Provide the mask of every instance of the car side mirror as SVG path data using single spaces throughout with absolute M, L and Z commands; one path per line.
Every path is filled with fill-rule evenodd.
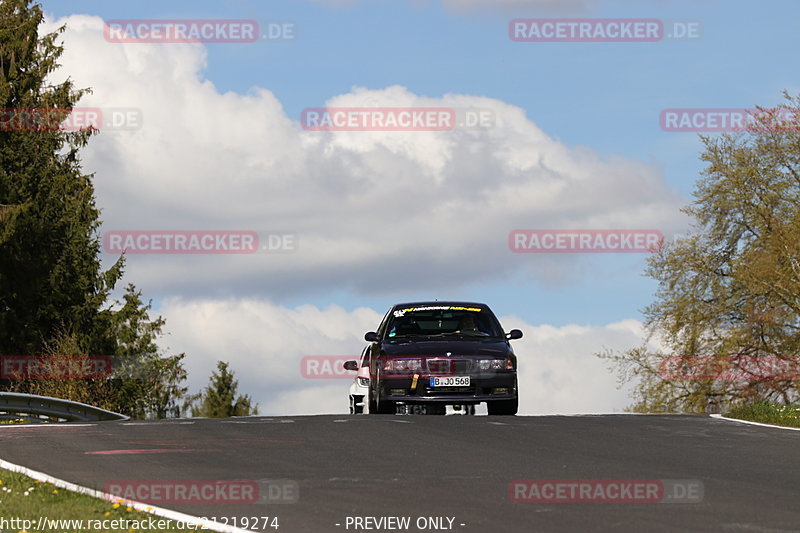
M 364 337 L 366 341 L 371 342 L 377 342 L 378 340 L 378 336 L 376 332 L 367 332 Z
M 523 337 L 523 334 L 521 330 L 516 329 L 512 329 L 511 331 L 506 334 L 506 338 L 510 340 L 519 339 Z
M 343 364 L 344 369 L 353 371 L 357 371 L 358 369 L 358 362 L 354 360 L 348 360 L 350 361 L 345 361 Z

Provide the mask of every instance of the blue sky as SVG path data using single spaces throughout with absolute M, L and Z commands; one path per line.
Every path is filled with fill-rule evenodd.
M 129 276 L 164 312 L 167 301 L 211 298 L 239 300 L 252 297 L 286 308 L 340 306 L 349 311 L 366 306 L 382 314 L 391 303 L 431 298 L 475 300 L 488 303 L 501 316 L 512 315 L 533 326 L 603 326 L 628 319 L 641 319 L 640 310 L 651 302 L 655 284 L 642 275 L 646 262 L 642 254 L 577 254 L 556 258 L 512 253 L 502 246 L 510 229 L 574 226 L 594 220 L 612 220 L 623 209 L 637 214 L 618 219 L 642 229 L 660 229 L 671 235 L 686 227 L 676 209 L 690 201 L 692 188 L 702 168 L 700 141 L 695 133 L 664 132 L 659 127 L 659 112 L 665 108 L 744 108 L 781 103 L 781 91 L 797 92 L 796 53 L 800 46 L 800 4 L 790 0 L 756 3 L 744 1 L 572 1 L 563 12 L 537 0 L 418 1 L 226 1 L 116 2 L 80 1 L 43 1 L 46 13 L 57 19 L 82 14 L 105 19 L 179 19 L 242 18 L 295 23 L 297 38 L 282 42 L 202 45 L 205 64 L 195 74 L 212 83 L 219 100 L 227 93 L 258 98 L 262 89 L 270 92 L 288 119 L 297 122 L 304 108 L 325 106 L 331 99 L 356 92 L 359 87 L 376 93 L 398 85 L 417 98 L 446 99 L 449 94 L 483 98 L 523 109 L 526 117 L 550 139 L 574 155 L 587 150 L 610 165 L 644 165 L 653 184 L 650 201 L 666 199 L 659 214 L 650 218 L 645 207 L 638 213 L 633 202 L 644 201 L 646 190 L 626 203 L 628 185 L 615 185 L 611 175 L 607 195 L 587 196 L 564 210 L 586 209 L 586 218 L 547 217 L 532 191 L 530 216 L 520 212 L 491 228 L 501 246 L 487 248 L 478 242 L 473 253 L 483 261 L 473 272 L 459 271 L 469 260 L 468 246 L 450 256 L 430 248 L 415 250 L 414 265 L 430 264 L 437 281 L 430 283 L 423 267 L 413 266 L 408 277 L 390 268 L 366 273 L 376 281 L 363 285 L 364 271 L 321 282 L 290 276 L 279 286 L 269 284 L 283 274 L 268 271 L 246 291 L 234 281 L 220 283 L 211 294 L 203 278 L 191 286 L 192 271 L 177 276 L 176 283 L 157 283 L 159 273 L 181 271 L 162 262 L 157 270 L 129 257 Z M 524 17 L 686 19 L 702 23 L 701 39 L 647 43 L 523 43 L 508 39 L 508 21 Z M 127 222 L 115 205 L 125 205 L 107 177 L 112 150 L 107 146 L 84 160 L 95 173 L 100 206 L 117 227 Z M 388 251 L 386 261 L 375 265 L 408 264 L 400 252 L 408 242 L 383 239 L 384 221 L 356 210 L 338 212 L 336 220 L 377 226 L 371 243 Z M 91 57 L 72 59 L 73 77 L 78 85 L 92 85 Z M 264 213 L 264 224 L 294 229 L 295 219 L 273 210 Z M 154 72 L 148 82 L 157 91 L 170 92 L 169 71 Z M 179 213 L 181 203 L 152 192 L 151 203 Z M 506 180 L 493 171 L 480 176 L 486 188 Z M 455 227 L 440 234 L 454 240 L 470 238 Z M 419 204 L 398 199 L 398 209 L 413 212 Z M 479 221 L 483 212 L 472 203 L 468 217 Z M 337 195 L 335 172 L 324 193 Z M 429 192 L 445 204 L 449 198 L 433 186 Z M 114 77 L 115 68 L 109 62 L 103 76 Z M 99 44 L 115 53 L 113 47 L 147 46 Z M 179 103 L 182 89 L 176 84 L 173 96 Z M 241 277 L 258 280 L 252 268 Z M 265 154 L 275 145 L 264 139 Z M 146 107 L 129 95 L 130 105 Z M 289 271 L 291 259 L 282 258 Z M 558 204 L 546 207 L 558 213 Z

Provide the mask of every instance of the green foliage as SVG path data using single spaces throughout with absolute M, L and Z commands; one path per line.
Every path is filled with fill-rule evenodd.
M 121 307 L 112 314 L 111 336 L 118 342 L 114 352 L 114 372 L 109 393 L 105 400 L 107 409 L 129 415 L 134 418 L 161 418 L 180 415 L 180 403 L 188 389 L 179 385 L 187 378 L 182 363 L 185 354 L 162 356 L 155 341 L 161 334 L 165 320 L 161 317 L 151 321 L 149 315 L 151 303 L 144 305 L 141 299 L 141 291 L 137 291 L 133 285 L 128 285 Z
M 200 404 L 192 406 L 192 417 L 221 418 L 235 416 L 246 416 L 258 414 L 258 406 L 252 407 L 252 399 L 246 395 L 237 397 L 238 381 L 234 379 L 233 371 L 228 371 L 228 362 L 218 361 L 217 366 L 217 371 L 213 372 L 209 384 L 202 393 L 194 396 L 191 400 Z
M 162 356 L 155 343 L 165 322 L 161 317 L 151 321 L 139 291 L 129 284 L 123 301 L 107 307 L 112 291 L 123 275 L 124 257 L 103 272 L 100 263 L 99 211 L 95 204 L 92 176 L 82 172 L 78 153 L 97 130 L 62 131 L 50 123 L 34 120 L 14 121 L 16 110 L 29 115 L 65 118 L 88 89 L 76 89 L 70 79 L 52 86 L 45 79 L 56 70 L 63 47 L 56 42 L 64 27 L 41 37 L 36 33 L 43 18 L 41 7 L 26 0 L 1 0 L 0 5 L 0 106 L 12 122 L 0 122 L 0 355 L 34 355 L 51 358 L 102 355 L 112 357 L 117 364 L 112 379 L 96 380 L 32 379 L 0 383 L 3 388 L 81 401 L 140 418 L 179 415 L 179 402 L 187 390 L 179 386 L 186 375 L 181 363 L 184 355 Z
M 111 363 L 110 376 L 105 375 L 89 379 L 84 376 L 69 377 L 47 374 L 11 381 L 8 388 L 13 391 L 54 397 L 91 404 L 101 408 L 124 414 L 136 419 L 176 417 L 181 415 L 180 403 L 188 390 L 180 385 L 187 378 L 182 363 L 185 354 L 163 356 L 154 341 L 161 335 L 164 319 L 160 317 L 151 321 L 149 315 L 151 304 L 144 305 L 141 299 L 141 292 L 129 284 L 123 302 L 117 302 L 119 308 L 111 315 L 112 327 L 109 333 L 117 342 L 117 346 L 107 355 L 103 354 L 102 361 Z M 46 345 L 44 354 L 39 357 L 41 363 L 76 362 L 89 359 L 89 354 L 81 348 L 78 336 L 61 332 L 53 342 Z
M 800 405 L 777 405 L 766 402 L 758 402 L 756 403 L 744 405 L 733 409 L 724 416 L 728 417 L 769 424 L 793 427 L 800 427 Z
M 747 373 L 753 362 L 766 359 L 785 361 L 797 378 L 800 343 L 800 118 L 800 99 L 784 94 L 787 103 L 773 109 L 763 109 L 754 127 L 747 132 L 700 138 L 706 147 L 701 159 L 708 164 L 696 186 L 694 203 L 683 210 L 697 221 L 694 235 L 668 245 L 649 259 L 648 275 L 659 282 L 655 302 L 644 310 L 648 331 L 666 347 L 664 351 L 649 352 L 644 346 L 616 354 L 606 352 L 599 355 L 617 366 L 622 382 L 638 378 L 633 412 L 717 412 L 744 403 L 766 401 L 787 404 L 798 401 L 797 381 L 789 374 Z M 737 380 L 724 372 L 701 379 L 664 379 L 664 363 L 667 358 L 689 367 L 710 360 L 719 361 L 719 368 L 739 371 Z
M 9 389 L 13 391 L 54 397 L 84 403 L 97 404 L 97 399 L 106 395 L 107 384 L 105 380 L 85 379 L 78 377 L 71 379 L 66 379 L 53 372 L 44 371 L 41 376 L 16 379 L 10 382 Z M 79 363 L 90 358 L 80 347 L 76 336 L 62 332 L 45 346 L 45 354 L 39 356 L 39 361 L 43 368 L 52 368 L 60 363 Z
M 78 152 L 88 141 L 94 130 L 70 132 L 32 123 L 24 128 L 2 127 L 0 131 L 0 238 L 0 354 L 41 354 L 47 342 L 64 330 L 75 332 L 85 343 L 98 334 L 97 311 L 122 273 L 121 261 L 105 273 L 100 271 L 98 227 L 99 223 L 91 176 L 81 172 Z M 43 19 L 40 6 L 28 6 L 27 0 L 7 0 L 0 3 L 0 107 L 9 110 L 55 110 L 66 115 L 86 91 L 75 89 L 71 80 L 49 86 L 44 79 L 58 67 L 57 61 L 63 50 L 55 41 L 64 28 L 39 38 L 36 30 Z
M 3 518 L 9 523 L 14 524 L 14 531 L 23 531 L 21 520 L 29 520 L 35 528 L 40 517 L 46 517 L 47 521 L 43 523 L 43 529 L 63 533 L 85 533 L 89 531 L 101 531 L 105 533 L 156 532 L 162 533 L 175 532 L 183 533 L 197 531 L 199 527 L 189 527 L 184 523 L 165 519 L 155 528 L 149 526 L 149 518 L 155 523 L 162 519 L 147 512 L 141 512 L 128 505 L 80 494 L 58 487 L 51 483 L 39 481 L 18 473 L 0 469 L 0 498 Z M 99 529 L 99 525 L 106 525 L 106 529 Z

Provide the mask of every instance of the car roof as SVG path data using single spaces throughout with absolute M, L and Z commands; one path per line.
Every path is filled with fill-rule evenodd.
M 463 307 L 475 307 L 490 308 L 487 304 L 475 302 L 453 301 L 423 301 L 419 302 L 397 303 L 391 308 L 393 309 L 400 308 L 415 307 L 442 306 Z

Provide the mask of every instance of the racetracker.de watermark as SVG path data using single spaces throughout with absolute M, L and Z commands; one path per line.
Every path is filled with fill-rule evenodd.
M 425 355 L 404 355 L 400 357 L 391 358 L 381 361 L 379 370 L 382 378 L 408 378 L 419 377 L 423 375 L 441 377 L 468 375 L 477 377 L 495 375 L 498 371 L 502 372 L 515 370 L 512 359 L 489 357 L 480 359 L 455 356 Z M 300 360 L 300 373 L 304 379 L 353 379 L 356 375 L 356 371 L 343 368 L 346 361 L 361 361 L 361 356 L 308 355 Z M 361 367 L 358 372 L 360 377 L 364 376 L 363 372 L 368 372 L 367 368 Z
M 302 358 L 300 362 L 300 372 L 302 377 L 306 379 L 353 379 L 356 375 L 355 371 L 346 370 L 343 366 L 345 362 L 353 360 L 358 362 L 361 356 L 349 355 L 342 355 L 338 356 L 330 355 L 309 355 Z
M 119 19 L 105 21 L 104 30 L 104 40 L 113 43 L 251 43 L 261 41 L 289 41 L 296 39 L 296 26 L 294 22 L 281 21 L 261 22 L 251 19 Z
M 40 354 L 38 355 L 0 355 L 0 379 L 13 380 L 73 380 L 96 379 L 117 379 L 148 380 L 152 378 L 153 367 L 142 363 L 148 357 L 134 354 L 124 355 L 82 355 Z
M 800 380 L 800 358 L 784 358 L 768 355 L 762 356 L 696 357 L 681 357 L 677 356 L 665 357 L 659 365 L 659 374 L 663 379 L 673 381 L 719 381 L 745 383 L 754 381 L 775 380 L 787 380 L 796 381 Z
M 660 126 L 663 131 L 670 132 L 721 133 L 728 133 L 762 131 L 800 131 L 800 112 L 794 109 L 786 108 L 759 109 L 735 108 L 669 108 L 661 111 L 659 117 Z
M 694 40 L 702 37 L 702 23 L 697 20 L 675 20 L 626 18 L 622 19 L 586 18 L 526 18 L 510 20 L 508 27 L 508 35 L 511 40 L 519 42 L 656 42 L 664 40 Z
M 113 357 L 105 355 L 44 355 L 40 356 L 32 355 L 5 355 L 0 357 L 0 379 L 13 380 L 27 379 L 46 380 L 104 379 L 111 377 L 113 370 Z
M 456 129 L 482 129 L 494 127 L 496 123 L 494 111 L 489 109 L 441 107 L 325 107 L 302 109 L 300 122 L 303 129 L 309 131 L 450 131 Z
M 592 230 L 583 230 L 521 229 L 510 231 L 508 238 L 508 245 L 511 251 L 517 253 L 649 253 L 657 251 L 663 246 L 664 237 L 660 230 L 622 230 L 614 229 Z
M 103 491 L 109 495 L 109 501 L 127 501 L 154 504 L 222 504 L 226 505 L 237 504 L 293 504 L 299 500 L 300 490 L 297 482 L 289 479 L 263 479 L 259 480 L 112 480 L 105 484 Z
M 242 254 L 293 252 L 298 249 L 297 235 L 292 232 L 258 232 L 250 230 L 116 230 L 103 233 L 103 251 L 112 254 Z
M 143 115 L 141 109 L 133 108 L 74 107 L 70 109 L 58 108 L 0 108 L 0 131 L 51 131 L 58 130 L 71 132 L 84 130 L 91 128 L 103 131 L 116 130 L 127 131 L 140 129 L 143 124 Z
M 661 503 L 699 503 L 703 501 L 704 487 L 702 481 L 694 479 L 527 479 L 512 481 L 508 486 L 508 496 L 511 502 L 516 503 L 640 503 L 646 504 Z

